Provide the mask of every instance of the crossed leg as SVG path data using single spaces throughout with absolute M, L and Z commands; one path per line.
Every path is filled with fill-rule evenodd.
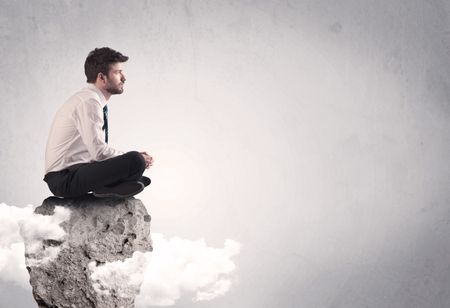
M 75 197 L 83 195 L 91 191 L 95 191 L 110 186 L 114 186 L 126 182 L 135 182 L 140 180 L 145 169 L 145 161 L 142 155 L 136 151 L 132 151 L 103 161 L 79 164 L 57 172 L 51 172 L 45 176 L 44 180 L 47 182 L 50 189 L 55 195 L 63 197 Z

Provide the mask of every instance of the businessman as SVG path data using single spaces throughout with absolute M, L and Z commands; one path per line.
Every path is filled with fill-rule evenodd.
M 111 147 L 108 143 L 108 114 L 107 103 L 112 95 L 123 93 L 124 85 L 126 80 L 121 64 L 127 61 L 128 57 L 108 47 L 94 49 L 88 55 L 85 62 L 85 73 L 88 85 L 70 97 L 57 112 L 53 121 L 47 143 L 45 157 L 45 175 L 44 180 L 53 194 L 59 197 L 70 198 L 82 196 L 91 192 L 98 197 L 109 197 L 126 198 L 137 194 L 150 184 L 151 180 L 143 175 L 144 171 L 153 165 L 153 158 L 145 151 L 132 151 L 125 153 Z

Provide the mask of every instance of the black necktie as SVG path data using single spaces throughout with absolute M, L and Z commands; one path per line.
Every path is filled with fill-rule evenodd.
M 105 142 L 108 143 L 108 108 L 106 104 L 103 109 L 104 124 L 102 128 L 105 132 Z

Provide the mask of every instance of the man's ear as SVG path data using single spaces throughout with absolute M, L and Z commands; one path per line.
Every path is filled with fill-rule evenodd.
M 106 77 L 103 73 L 99 72 L 97 76 L 97 80 L 99 80 L 103 82 L 106 82 Z

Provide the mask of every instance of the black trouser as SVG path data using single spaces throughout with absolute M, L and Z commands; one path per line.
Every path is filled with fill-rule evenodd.
M 63 170 L 54 172 L 50 172 L 45 175 L 44 180 L 48 185 L 50 190 L 55 196 L 64 197 L 76 197 L 84 195 L 89 192 L 103 187 L 117 184 L 124 181 L 135 181 L 140 179 L 146 167 L 145 160 L 141 153 L 136 151 L 132 151 L 103 161 L 79 164 L 71 166 Z

